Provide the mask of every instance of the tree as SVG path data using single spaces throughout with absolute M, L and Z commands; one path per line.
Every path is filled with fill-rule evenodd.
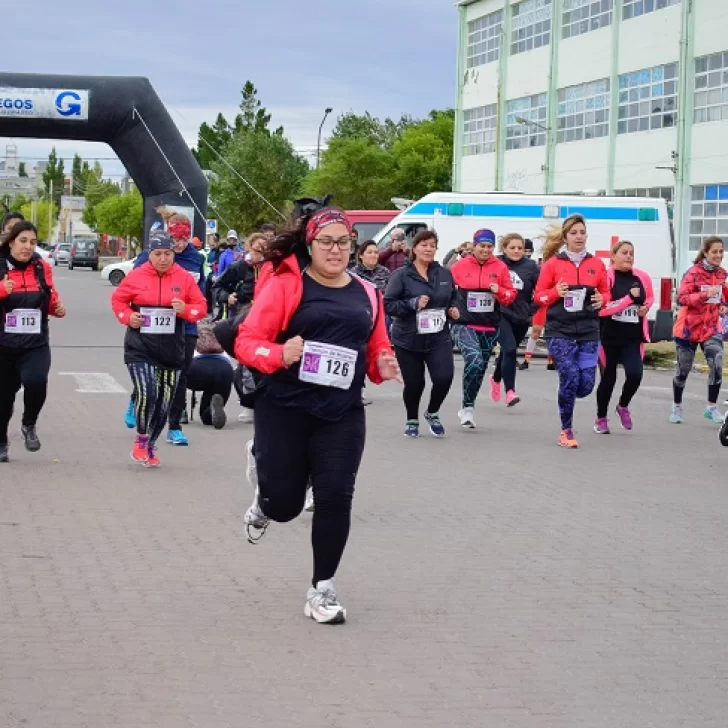
M 108 180 L 102 178 L 103 170 L 99 162 L 96 161 L 93 168 L 88 170 L 85 175 L 85 192 L 86 204 L 82 214 L 82 221 L 92 229 L 98 229 L 98 224 L 96 210 L 100 203 L 113 196 L 117 196 L 121 194 L 121 190 L 117 184 Z
M 331 135 L 330 140 L 346 138 L 353 139 L 363 139 L 385 149 L 391 149 L 394 143 L 408 126 L 413 123 L 410 116 L 402 116 L 397 123 L 388 117 L 383 123 L 368 112 L 362 115 L 358 115 L 353 112 L 346 112 L 338 117 L 336 125 Z
M 242 112 L 236 116 L 234 124 L 234 130 L 236 134 L 241 132 L 270 134 L 268 126 L 272 117 L 267 111 L 258 98 L 258 91 L 252 82 L 249 79 L 241 89 L 242 99 L 239 107 Z M 283 128 L 279 127 L 275 132 L 279 136 L 283 134 Z
M 224 148 L 232 138 L 232 131 L 230 126 L 223 114 L 219 113 L 215 122 L 211 127 L 205 122 L 201 125 L 198 134 L 198 141 L 196 149 L 191 150 L 202 170 L 208 170 L 212 168 L 212 163 L 217 161 L 218 157 L 210 148 L 211 148 L 221 155 Z
M 43 199 L 35 202 L 28 201 L 19 206 L 19 210 L 27 220 L 35 220 L 38 231 L 38 239 L 45 241 L 50 240 L 52 230 L 49 227 L 49 214 L 50 216 L 50 225 L 53 226 L 57 218 L 59 208 L 47 199 Z
M 143 233 L 143 200 L 140 193 L 136 190 L 122 195 L 118 194 L 107 198 L 95 206 L 96 229 L 100 232 L 115 236 L 134 237 L 141 238 Z
M 19 165 L 19 169 L 18 173 L 19 177 L 27 177 L 28 175 L 26 169 L 26 162 L 20 160 Z
M 307 162 L 296 155 L 290 142 L 281 135 L 264 133 L 248 133 L 244 131 L 236 131 L 232 139 L 225 149 L 226 160 L 261 194 L 278 210 L 284 212 L 288 202 L 296 196 L 308 168 Z M 215 174 L 211 184 L 211 196 L 213 204 L 223 219 L 239 231 L 245 232 L 254 230 L 267 221 L 281 222 L 280 217 L 225 165 L 217 161 L 211 166 Z
M 91 171 L 88 162 L 84 161 L 78 154 L 75 153 L 72 164 L 72 183 L 71 196 L 84 196 L 85 194 Z
M 55 147 L 53 147 L 48 159 L 48 164 L 43 174 L 43 178 L 46 195 L 49 199 L 51 196 L 51 186 L 52 188 L 52 198 L 55 204 L 60 208 L 60 199 L 64 191 L 65 172 L 64 171 L 64 160 L 58 159 Z
M 319 196 L 329 193 L 333 194 L 335 204 L 346 209 L 379 209 L 391 207 L 391 197 L 398 194 L 394 183 L 395 169 L 395 158 L 391 152 L 363 138 L 339 138 L 331 141 L 328 147 L 322 154 L 322 162 L 320 168 L 311 172 L 307 178 L 304 187 L 305 194 Z

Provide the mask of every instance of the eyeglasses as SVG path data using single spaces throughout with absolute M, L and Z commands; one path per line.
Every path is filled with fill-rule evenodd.
M 351 250 L 352 244 L 351 238 L 347 237 L 343 237 L 337 240 L 334 240 L 330 238 L 315 238 L 314 241 L 318 243 L 319 247 L 324 251 L 331 251 L 335 244 L 341 252 L 347 252 Z

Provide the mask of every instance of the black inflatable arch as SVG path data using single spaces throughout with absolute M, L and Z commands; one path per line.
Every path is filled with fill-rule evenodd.
M 208 183 L 197 162 L 148 79 L 140 77 L 125 77 L 46 75 L 0 72 L 0 137 L 50 138 L 105 142 L 113 149 L 135 182 L 144 199 L 144 219 L 145 241 L 152 224 L 160 219 L 154 208 L 165 204 L 197 208 L 205 216 L 207 209 Z M 193 234 L 204 240 L 206 223 L 199 213 L 194 213 Z M 48 99 L 45 118 L 39 118 L 34 99 L 45 93 Z M 79 113 L 78 91 L 87 91 L 89 104 Z

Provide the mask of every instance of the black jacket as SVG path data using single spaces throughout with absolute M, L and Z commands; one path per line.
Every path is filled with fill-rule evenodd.
M 498 256 L 509 269 L 512 282 L 518 293 L 517 297 L 511 306 L 505 307 L 501 310 L 503 317 L 516 324 L 528 324 L 533 315 L 539 307 L 533 302 L 533 295 L 539 275 L 539 269 L 535 261 L 525 257 L 516 262 L 512 261 L 505 255 Z
M 418 273 L 413 263 L 408 260 L 403 267 L 392 273 L 384 297 L 386 313 L 394 319 L 391 331 L 392 344 L 412 351 L 423 352 L 429 351 L 450 340 L 450 331 L 447 322 L 442 332 L 435 334 L 418 334 L 416 314 L 418 310 L 418 300 L 422 295 L 430 297 L 426 309 L 448 309 L 455 304 L 456 292 L 451 273 L 437 262 L 433 262 L 429 267 L 427 281 Z
M 217 280 L 213 287 L 213 295 L 217 303 L 223 306 L 227 306 L 229 296 L 233 293 L 237 294 L 238 304 L 229 308 L 229 315 L 234 316 L 241 305 L 249 303 L 253 300 L 256 277 L 256 267 L 241 259 L 232 264 Z

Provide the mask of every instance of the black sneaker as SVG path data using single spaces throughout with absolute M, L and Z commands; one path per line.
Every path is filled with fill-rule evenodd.
M 226 414 L 224 408 L 224 400 L 221 394 L 214 394 L 211 399 L 211 403 L 210 407 L 212 424 L 215 429 L 222 429 L 226 423 Z
M 719 432 L 719 441 L 724 447 L 728 447 L 728 413 L 725 414 L 724 420 Z M 1 459 L 1 450 L 0 452 L 0 461 Z M 2 448 L 1 444 L 0 448 Z
M 556 367 L 554 363 L 553 362 L 549 362 L 547 365 L 547 370 L 551 371 L 555 371 L 556 369 Z
M 9 462 L 8 450 L 9 452 L 9 447 L 8 443 L 0 443 L 0 462 Z
M 524 360 L 518 367 L 519 370 L 522 371 L 529 369 L 529 361 L 525 359 Z
M 21 428 L 21 433 L 24 439 L 26 449 L 31 452 L 35 452 L 41 449 L 41 443 L 37 435 L 35 425 L 23 426 Z
M 186 407 L 182 412 L 180 418 L 180 423 L 181 425 L 185 425 L 189 424 L 189 418 L 188 413 Z

